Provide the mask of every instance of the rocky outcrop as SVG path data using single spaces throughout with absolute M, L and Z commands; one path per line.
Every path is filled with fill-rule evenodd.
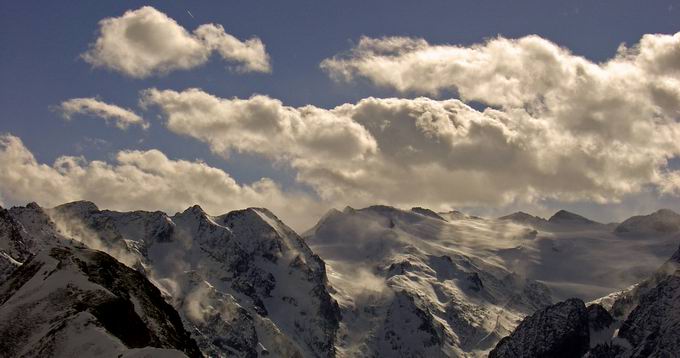
M 579 357 L 586 353 L 589 347 L 589 332 L 588 311 L 584 303 L 577 299 L 570 299 L 543 309 L 524 319 L 511 335 L 502 339 L 490 353 L 489 358 L 530 357 L 540 358 L 541 357 L 563 358 Z
M 618 337 L 625 339 L 632 345 L 632 349 L 626 355 L 630 357 L 672 357 L 680 351 L 680 275 L 671 275 L 660 281 L 657 285 L 642 296 L 637 306 L 629 315 L 620 328 Z

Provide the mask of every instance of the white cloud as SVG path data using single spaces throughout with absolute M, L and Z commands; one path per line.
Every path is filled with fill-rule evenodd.
M 120 17 L 107 18 L 100 21 L 99 37 L 82 56 L 86 61 L 96 67 L 103 67 L 120 72 L 131 77 L 140 78 L 167 73 L 175 70 L 188 69 L 204 64 L 216 50 L 224 60 L 236 63 L 238 72 L 271 72 L 269 57 L 262 42 L 256 37 L 244 42 L 225 32 L 221 25 L 209 24 L 201 25 L 191 34 L 174 20 L 150 6 L 145 6 L 135 10 L 129 10 Z
M 6 134 L 0 136 L 0 183 L 0 195 L 5 205 L 19 204 L 35 201 L 44 206 L 53 206 L 75 200 L 91 200 L 101 207 L 118 210 L 163 210 L 171 214 L 183 210 L 192 205 L 199 204 L 210 214 L 220 214 L 231 210 L 254 206 L 268 207 L 294 228 L 303 229 L 312 225 L 314 219 L 324 211 L 318 203 L 304 193 L 286 192 L 269 179 L 265 178 L 248 185 L 240 185 L 228 173 L 199 161 L 172 160 L 158 150 L 117 152 L 115 163 L 86 160 L 82 157 L 61 156 L 52 165 L 40 164 L 18 137 Z
M 551 199 L 571 201 L 586 200 L 604 203 L 615 201 L 650 184 L 659 185 L 665 182 L 667 159 L 680 153 L 680 125 L 672 121 L 660 121 L 656 117 L 634 123 L 635 131 L 625 130 L 607 122 L 584 133 L 584 128 L 571 128 L 558 118 L 536 118 L 528 111 L 520 108 L 479 111 L 456 99 L 438 101 L 426 98 L 406 99 L 364 99 L 355 104 L 345 104 L 329 110 L 311 106 L 292 108 L 266 96 L 255 96 L 248 99 L 221 99 L 196 89 L 180 92 L 151 90 L 143 91 L 142 105 L 160 107 L 169 129 L 176 133 L 193 137 L 208 144 L 215 153 L 226 154 L 233 150 L 258 154 L 287 163 L 298 171 L 297 180 L 310 186 L 327 202 L 337 206 L 348 204 L 358 206 L 380 202 L 401 206 L 418 205 L 440 208 L 461 205 L 495 205 Z
M 248 99 L 222 99 L 197 89 L 190 89 L 180 92 L 165 90 L 150 89 L 142 92 L 141 107 L 158 106 L 166 117 L 168 128 L 176 133 L 193 137 L 209 143 L 214 151 L 226 156 L 233 150 L 240 152 L 257 153 L 276 160 L 315 162 L 337 161 L 361 161 L 376 150 L 376 144 L 367 130 L 348 116 L 340 115 L 312 106 L 296 108 L 285 106 L 280 101 L 266 96 L 256 95 Z
M 90 115 L 104 119 L 108 123 L 113 121 L 118 128 L 122 129 L 126 129 L 131 125 L 138 125 L 145 129 L 149 127 L 149 123 L 131 110 L 123 108 L 100 101 L 95 98 L 74 98 L 61 103 L 58 108 L 64 118 L 70 120 L 74 114 Z

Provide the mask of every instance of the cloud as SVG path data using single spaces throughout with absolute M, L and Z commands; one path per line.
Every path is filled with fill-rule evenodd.
M 159 106 L 170 131 L 206 142 L 214 152 L 227 155 L 232 151 L 253 153 L 287 163 L 297 171 L 297 180 L 311 187 L 323 200 L 336 206 L 350 205 L 359 206 L 378 202 L 404 206 L 421 205 L 437 208 L 464 205 L 500 205 L 549 199 L 572 201 L 614 202 L 649 185 L 668 186 L 667 160 L 680 153 L 680 126 L 677 122 L 639 115 L 634 123 L 625 123 L 629 118 L 603 118 L 598 126 L 586 128 L 563 122 L 561 117 L 535 117 L 529 110 L 518 108 L 477 110 L 458 100 L 371 98 L 329 109 L 307 106 L 296 108 L 284 106 L 280 101 L 264 96 L 254 96 L 248 99 L 222 99 L 196 89 L 179 92 L 150 89 L 142 92 L 142 106 Z M 616 111 L 621 116 L 646 114 L 627 107 L 630 112 Z
M 198 89 L 189 89 L 182 92 L 167 90 L 148 89 L 142 92 L 141 105 L 146 108 L 153 106 L 159 107 L 167 120 L 167 127 L 176 133 L 193 137 L 210 144 L 213 151 L 228 156 L 231 151 L 255 153 L 277 160 L 313 162 L 342 161 L 361 161 L 376 150 L 376 144 L 372 137 L 364 127 L 352 120 L 349 116 L 339 115 L 330 111 L 312 106 L 296 108 L 283 105 L 281 101 L 262 95 L 256 95 L 246 99 L 227 99 L 219 98 Z
M 120 17 L 107 18 L 100 21 L 99 35 L 88 51 L 81 55 L 83 59 L 94 66 L 107 68 L 135 78 L 143 78 L 155 75 L 160 75 L 176 70 L 194 68 L 207 62 L 211 54 L 216 51 L 225 61 L 237 63 L 236 70 L 242 72 L 271 72 L 269 56 L 266 52 L 265 47 L 258 37 L 242 41 L 227 33 L 221 25 L 203 24 L 191 33 L 163 13 L 150 6 L 145 6 L 135 10 L 129 10 Z
M 138 125 L 145 129 L 149 128 L 149 123 L 132 111 L 115 105 L 105 103 L 95 98 L 75 98 L 62 102 L 58 107 L 59 111 L 65 119 L 70 120 L 74 114 L 78 114 L 95 116 L 103 119 L 108 123 L 113 121 L 118 128 L 125 130 L 131 125 Z
M 172 160 L 158 150 L 138 151 L 119 151 L 113 164 L 100 161 L 88 161 L 82 157 L 63 156 L 58 158 L 53 165 L 40 164 L 18 137 L 6 134 L 0 137 L 0 168 L 0 196 L 6 205 L 19 204 L 35 201 L 44 206 L 53 206 L 75 200 L 91 200 L 101 207 L 117 210 L 161 210 L 171 213 L 181 211 L 194 204 L 199 204 L 210 214 L 219 214 L 232 210 L 253 206 L 266 206 L 276 213 L 291 226 L 300 229 L 311 226 L 314 220 L 323 210 L 316 201 L 304 193 L 282 191 L 278 185 L 266 178 L 247 185 L 238 184 L 228 173 L 199 161 Z
M 432 45 L 422 39 L 403 37 L 368 38 L 363 36 L 357 45 L 348 52 L 323 61 L 320 66 L 337 80 L 351 80 L 362 76 L 377 85 L 392 88 L 399 91 L 434 95 L 446 90 L 457 90 L 463 100 L 473 100 L 496 106 L 517 107 L 530 107 L 534 110 L 551 110 L 553 106 L 574 100 L 579 100 L 595 95 L 591 100 L 607 106 L 606 100 L 617 101 L 627 99 L 625 89 L 635 90 L 630 97 L 642 96 L 658 105 L 669 105 L 677 111 L 677 83 L 680 72 L 680 33 L 673 35 L 645 35 L 636 46 L 629 48 L 622 45 L 615 57 L 604 63 L 594 63 L 536 35 L 527 36 L 517 39 L 495 38 L 484 43 L 467 47 L 448 45 Z

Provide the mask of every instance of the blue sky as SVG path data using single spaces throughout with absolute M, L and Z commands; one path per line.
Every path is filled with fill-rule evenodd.
M 654 33 L 673 34 L 680 29 L 680 1 L 421 1 L 415 2 L 375 1 L 203 1 L 144 2 L 134 1 L 59 2 L 4 2 L 0 6 L 0 131 L 20 137 L 40 162 L 51 163 L 60 155 L 82 155 L 89 159 L 111 160 L 112 153 L 122 149 L 159 149 L 173 159 L 202 159 L 212 166 L 224 169 L 239 182 L 248 183 L 268 176 L 285 187 L 307 187 L 295 182 L 295 170 L 255 155 L 233 154 L 228 161 L 214 154 L 204 143 L 168 131 L 153 111 L 138 110 L 139 91 L 148 88 L 183 90 L 194 86 L 221 98 L 248 97 L 255 93 L 267 95 L 291 106 L 313 105 L 327 109 L 345 103 L 354 103 L 365 97 L 412 97 L 416 95 L 374 86 L 367 81 L 336 83 L 318 67 L 322 60 L 350 50 L 361 37 L 403 36 L 424 38 L 431 44 L 471 45 L 499 35 L 510 39 L 536 34 L 595 62 L 602 62 L 612 57 L 621 43 L 635 44 L 643 34 Z M 271 57 L 272 73 L 233 73 L 214 53 L 210 62 L 196 68 L 143 79 L 134 79 L 106 69 L 94 68 L 79 57 L 97 37 L 98 22 L 105 17 L 114 17 L 145 5 L 150 5 L 172 18 L 189 31 L 204 23 L 222 24 L 228 34 L 244 39 L 255 36 L 261 39 Z M 146 131 L 134 126 L 123 132 L 96 120 L 65 121 L 53 108 L 69 98 L 98 96 L 103 101 L 135 110 L 151 122 L 151 128 Z M 678 208 L 677 198 L 662 198 L 657 204 Z M 593 207 L 577 204 L 574 208 L 594 212 Z

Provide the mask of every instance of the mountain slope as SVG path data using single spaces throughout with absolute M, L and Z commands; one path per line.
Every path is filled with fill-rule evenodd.
M 200 356 L 200 351 L 183 327 L 179 316 L 175 310 L 163 300 L 159 290 L 142 275 L 117 261 L 105 253 L 87 248 L 82 245 L 55 235 L 37 252 L 28 256 L 0 286 L 0 351 L 9 356 L 23 357 L 40 356 L 82 356 L 113 355 L 188 356 L 195 357 Z M 25 232 L 18 222 L 5 217 L 0 220 L 0 227 L 11 228 L 15 232 Z M 0 240 L 5 247 L 18 237 L 3 236 Z

